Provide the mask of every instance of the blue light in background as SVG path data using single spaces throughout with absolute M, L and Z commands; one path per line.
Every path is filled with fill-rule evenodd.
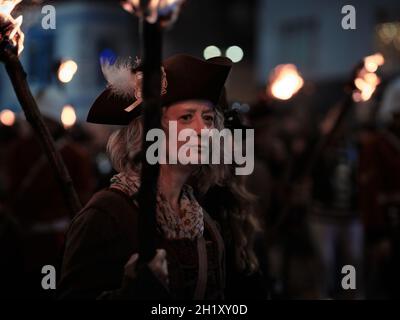
M 107 61 L 112 65 L 116 62 L 117 58 L 117 57 L 116 53 L 112 50 L 108 48 L 106 48 L 100 52 L 100 61 Z

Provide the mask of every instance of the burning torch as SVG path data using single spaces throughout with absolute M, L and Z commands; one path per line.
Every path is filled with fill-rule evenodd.
M 280 100 L 288 100 L 292 98 L 304 85 L 304 81 L 299 72 L 296 66 L 292 64 L 283 64 L 275 67 L 271 73 L 269 79 L 270 84 L 267 87 L 267 93 L 273 97 Z
M 306 169 L 306 174 L 312 171 L 313 166 L 320 156 L 325 148 L 330 142 L 341 125 L 354 104 L 356 103 L 368 101 L 373 95 L 377 87 L 380 83 L 380 78 L 376 73 L 379 67 L 384 64 L 384 57 L 379 53 L 366 57 L 354 68 L 352 76 L 345 89 L 345 96 L 341 104 L 339 104 L 339 111 L 334 122 L 327 128 L 317 144 L 308 166 Z
M 37 135 L 57 179 L 62 191 L 72 217 L 80 210 L 81 206 L 79 199 L 73 187 L 72 181 L 63 160 L 55 147 L 54 141 L 46 125 L 33 97 L 26 79 L 27 76 L 19 60 L 19 56 L 23 50 L 24 35 L 20 28 L 23 20 L 23 16 L 14 19 L 11 14 L 17 4 L 23 0 L 0 0 L 0 61 L 3 62 L 12 84 L 17 97 L 24 112 L 26 118 Z
M 313 170 L 316 163 L 337 132 L 349 112 L 355 103 L 368 101 L 373 95 L 377 87 L 380 83 L 380 78 L 376 73 L 380 67 L 384 64 L 384 57 L 379 53 L 365 57 L 353 70 L 352 75 L 344 90 L 345 94 L 343 100 L 339 103 L 338 110 L 333 121 L 323 121 L 330 124 L 324 127 L 323 132 L 311 153 L 310 157 L 302 172 L 299 176 L 299 179 L 303 179 L 309 175 Z M 290 212 L 291 204 L 287 203 L 282 210 L 279 219 L 271 229 L 270 234 L 271 239 L 275 236 L 288 217 Z
M 159 173 L 159 164 L 149 164 L 146 160 L 146 152 L 151 143 L 146 140 L 146 132 L 154 128 L 161 128 L 161 72 L 162 50 L 162 33 L 164 29 L 170 26 L 176 21 L 184 0 L 127 0 L 122 5 L 125 10 L 139 17 L 140 21 L 141 57 L 143 72 L 143 85 L 142 90 L 143 104 L 142 108 L 144 133 L 142 142 L 141 179 L 141 184 L 138 197 L 139 205 L 142 213 L 139 218 L 139 249 L 140 259 L 144 262 L 148 262 L 154 257 L 156 250 L 156 210 L 157 188 Z

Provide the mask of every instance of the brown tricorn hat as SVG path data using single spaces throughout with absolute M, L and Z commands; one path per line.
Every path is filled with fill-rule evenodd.
M 189 100 L 207 100 L 217 105 L 226 80 L 232 66 L 231 60 L 224 57 L 217 57 L 206 60 L 199 59 L 185 54 L 177 54 L 165 60 L 162 65 L 162 85 L 161 100 L 164 107 L 180 101 Z M 118 125 L 127 125 L 133 119 L 140 115 L 142 106 L 141 93 L 141 73 L 140 68 L 132 69 L 132 76 L 129 81 L 133 84 L 125 86 L 130 93 L 124 94 L 117 90 L 113 90 L 113 86 L 109 84 L 108 88 L 97 98 L 88 113 L 87 121 L 92 123 Z M 121 79 L 115 76 L 114 79 Z

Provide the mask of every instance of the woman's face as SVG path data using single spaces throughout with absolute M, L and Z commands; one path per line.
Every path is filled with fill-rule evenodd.
M 193 100 L 187 100 L 189 101 L 184 101 L 173 104 L 168 107 L 164 108 L 163 121 L 167 127 L 165 128 L 167 140 L 169 137 L 169 126 L 168 128 L 169 121 L 176 121 L 177 131 L 177 136 L 183 129 L 192 129 L 194 134 L 196 134 L 198 138 L 198 142 L 196 146 L 190 147 L 197 149 L 198 153 L 207 146 L 201 146 L 201 141 L 200 137 L 202 129 L 211 129 L 215 127 L 215 113 L 213 105 L 209 101 Z M 181 146 L 185 144 L 189 139 L 186 141 L 177 141 L 177 149 L 179 150 Z

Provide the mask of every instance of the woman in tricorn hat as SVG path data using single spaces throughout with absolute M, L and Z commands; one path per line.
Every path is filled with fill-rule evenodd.
M 212 186 L 224 181 L 224 174 L 229 171 L 222 165 L 189 165 L 177 164 L 161 164 L 158 185 L 157 210 L 157 244 L 160 249 L 150 263 L 144 268 L 136 268 L 138 245 L 138 218 L 141 213 L 136 199 L 140 184 L 140 156 L 143 131 L 141 112 L 140 67 L 129 70 L 129 78 L 125 81 L 109 66 L 102 69 L 110 85 L 97 99 L 88 114 L 88 122 L 126 126 L 109 137 L 108 151 L 114 167 L 119 173 L 112 178 L 110 187 L 97 193 L 74 219 L 68 232 L 59 288 L 59 298 L 94 298 L 116 299 L 120 298 L 147 299 L 171 298 L 186 299 L 219 299 L 224 297 L 225 277 L 225 244 L 216 221 L 201 207 L 194 194 L 204 193 Z M 193 129 L 199 136 L 202 129 L 211 128 L 223 129 L 224 118 L 217 106 L 231 67 L 231 60 L 219 57 L 204 61 L 181 53 L 164 61 L 162 69 L 162 117 L 163 129 L 167 134 L 169 121 L 176 121 L 178 134 L 182 129 Z M 237 245 L 237 259 L 244 269 L 255 269 L 257 264 L 246 234 L 235 229 L 233 234 L 239 234 Z M 243 226 L 249 231 L 250 212 L 238 209 L 235 213 L 236 228 Z M 247 194 L 241 190 L 238 196 L 246 201 Z M 177 141 L 178 149 L 181 142 Z M 202 149 L 199 145 L 194 148 Z

